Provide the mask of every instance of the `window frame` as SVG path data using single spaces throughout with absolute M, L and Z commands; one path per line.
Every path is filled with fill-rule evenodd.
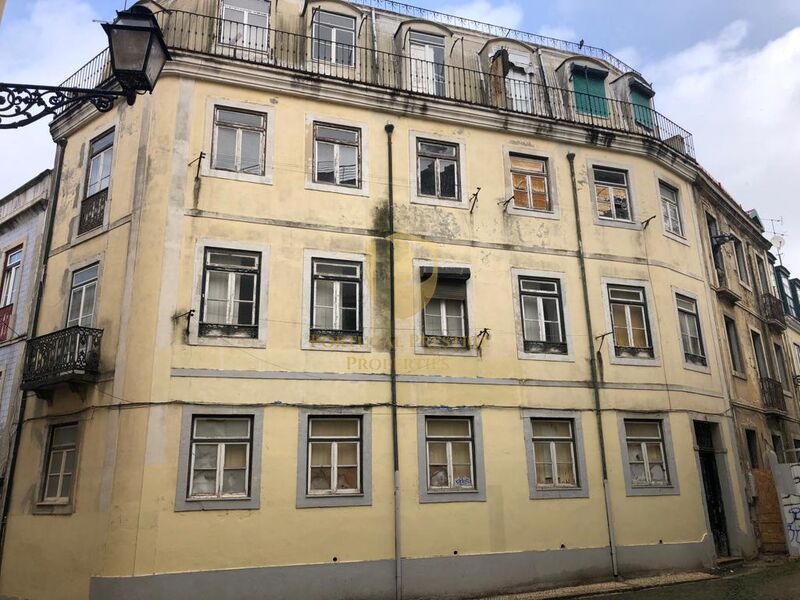
M 529 489 L 529 496 L 531 500 L 554 498 L 589 498 L 589 476 L 586 466 L 586 462 L 581 415 L 580 411 L 569 410 L 523 409 L 519 412 L 522 420 L 527 462 L 527 470 Z M 546 488 L 538 487 L 535 460 L 532 419 L 547 420 L 566 420 L 571 421 L 574 464 L 578 486 L 573 487 L 552 487 Z
M 76 326 L 94 328 L 96 320 L 98 305 L 100 283 L 102 272 L 100 259 L 95 259 L 87 262 L 88 263 L 73 266 L 70 270 L 70 286 L 67 301 L 64 321 L 65 328 Z M 94 284 L 94 296 L 90 323 L 81 325 L 81 321 L 83 317 L 82 309 L 77 323 L 70 325 L 70 314 L 72 306 L 73 296 L 74 291 L 79 288 L 83 290 L 81 297 L 81 304 L 82 308 L 86 297 L 86 289 L 90 284 Z M 97 271 L 95 278 L 75 287 L 75 275 L 96 267 Z
M 512 194 L 510 198 L 509 206 L 522 213 L 536 215 L 541 214 L 554 215 L 554 202 L 552 197 L 551 172 L 551 162 L 547 157 L 511 150 L 508 155 L 509 173 L 511 181 Z M 533 208 L 533 193 L 531 183 L 532 178 L 539 178 L 544 180 L 545 195 L 548 207 L 547 209 Z M 517 206 L 515 200 L 517 189 L 514 183 L 515 176 L 525 177 L 528 205 L 525 207 Z M 543 164 L 543 172 L 514 168 L 513 163 L 515 158 L 526 160 L 534 160 Z
M 363 341 L 363 261 L 348 261 L 311 257 L 311 292 L 310 337 L 315 338 L 315 332 L 328 331 L 339 341 L 350 336 L 356 337 L 354 343 L 359 344 Z M 317 294 L 317 284 L 321 281 L 330 281 L 334 282 L 333 293 L 333 327 L 327 330 L 316 326 Z M 353 284 L 357 286 L 355 316 L 356 325 L 355 329 L 349 330 L 342 326 L 336 327 L 337 316 L 341 322 L 341 316 L 343 309 L 341 305 L 342 284 Z M 319 264 L 324 264 L 357 268 L 357 276 L 352 277 L 317 274 L 317 268 Z
M 266 346 L 267 329 L 270 246 L 231 242 L 226 240 L 200 239 L 196 241 L 194 263 L 194 285 L 191 307 L 197 312 L 188 324 L 188 345 L 195 345 L 260 348 Z M 203 306 L 201 305 L 205 291 L 205 258 L 207 249 L 215 249 L 228 252 L 260 253 L 260 265 L 255 294 L 258 309 L 256 321 L 256 337 L 236 337 L 215 335 L 211 336 L 200 334 L 200 324 Z
M 665 235 L 679 241 L 686 242 L 687 238 L 683 212 L 681 208 L 680 195 L 679 191 L 677 187 L 659 178 L 658 183 L 659 198 L 661 210 L 662 226 Z M 674 207 L 675 215 L 668 214 L 666 209 L 668 204 Z M 673 195 L 673 197 L 665 196 L 665 190 Z M 678 232 L 672 227 L 677 223 Z
M 303 285 L 303 298 L 301 324 L 302 328 L 301 349 L 306 350 L 356 352 L 371 352 L 372 315 L 371 304 L 370 266 L 367 255 L 354 252 L 334 252 L 311 249 L 304 249 Z M 314 274 L 313 269 L 315 261 L 358 264 L 360 271 L 359 310 L 360 328 L 359 335 L 344 332 L 340 335 L 330 337 L 331 339 L 315 339 L 312 334 L 314 291 Z
M 708 352 L 704 338 L 700 308 L 698 297 L 693 293 L 683 290 L 673 288 L 677 321 L 678 323 L 678 331 L 683 357 L 684 368 L 708 373 L 710 369 Z M 691 335 L 683 330 L 682 315 L 690 315 L 686 318 L 693 318 L 697 332 L 697 342 L 700 348 L 701 354 L 696 354 L 690 351 L 686 347 L 684 335 Z M 693 304 L 693 312 L 686 308 L 681 308 L 681 301 Z
M 268 185 L 273 185 L 273 180 L 275 149 L 275 134 L 276 110 L 274 105 L 232 100 L 227 98 L 219 97 L 209 97 L 206 101 L 205 109 L 206 111 L 205 120 L 204 149 L 206 156 L 200 160 L 200 176 Z M 213 153 L 216 141 L 215 131 L 216 113 L 217 108 L 229 109 L 234 111 L 263 114 L 266 118 L 265 131 L 265 141 L 263 150 L 263 174 L 259 175 L 215 168 L 213 164 Z
M 219 1 L 219 17 L 220 21 L 218 35 L 219 44 L 236 49 L 246 49 L 257 52 L 262 52 L 266 53 L 270 51 L 271 35 L 271 16 L 272 2 L 269 0 L 264 0 L 266 7 L 265 11 L 229 5 L 225 0 Z M 251 44 L 249 39 L 244 43 L 236 43 L 232 41 L 224 39 L 224 25 L 223 21 L 242 25 L 246 28 L 255 27 L 260 29 L 264 29 L 265 37 L 263 45 L 261 46 Z M 226 9 L 237 10 L 244 13 L 244 22 L 235 21 L 225 18 Z M 266 27 L 249 24 L 249 15 L 258 15 L 266 18 L 267 23 Z M 252 30 L 248 30 L 248 38 L 249 34 Z
M 372 506 L 372 412 L 369 407 L 361 408 L 340 407 L 342 408 L 310 409 L 298 409 L 298 439 L 296 501 L 296 509 L 307 508 L 355 506 Z M 323 494 L 310 494 L 308 488 L 310 428 L 310 420 L 316 419 L 358 419 L 360 424 L 360 466 L 360 491 L 355 493 Z
M 195 414 L 192 418 L 190 437 L 190 458 L 189 473 L 187 485 L 187 500 L 195 501 L 200 500 L 234 500 L 249 499 L 250 495 L 251 461 L 253 442 L 253 418 L 248 416 L 230 416 Z M 215 470 L 215 493 L 207 495 L 193 494 L 195 472 L 197 471 L 195 459 L 196 459 L 196 446 L 210 446 L 214 444 L 217 448 L 217 460 Z M 222 488 L 225 471 L 225 458 L 226 458 L 228 446 L 245 446 L 246 450 L 245 459 L 245 493 L 225 493 Z M 247 436 L 221 437 L 198 437 L 197 430 L 197 423 L 202 420 L 222 420 L 247 422 L 248 432 Z
M 783 344 L 773 340 L 773 354 L 778 377 L 776 378 L 780 381 L 782 390 L 785 396 L 791 396 L 792 380 L 791 375 L 788 369 L 788 364 L 786 358 L 786 353 Z
M 310 59 L 311 63 L 327 65 L 338 68 L 355 68 L 358 62 L 358 44 L 359 18 L 354 15 L 316 8 L 312 11 L 310 27 Z M 341 62 L 337 60 L 337 50 L 340 44 L 337 40 L 339 31 L 348 32 L 352 31 L 346 28 L 319 22 L 316 18 L 323 13 L 342 18 L 353 20 L 352 39 L 352 44 L 340 43 L 344 47 L 351 46 L 351 60 L 347 62 Z M 329 47 L 331 59 L 319 58 L 320 40 L 318 34 L 318 29 L 320 25 L 331 28 L 332 34 Z
M 745 440 L 745 447 L 749 464 L 751 470 L 761 468 L 761 453 L 759 445 L 759 438 L 757 430 L 750 428 L 744 428 Z
M 601 282 L 607 331 L 611 333 L 611 341 L 607 343 L 609 363 L 619 365 L 646 366 L 661 366 L 661 359 L 659 341 L 659 327 L 653 327 L 650 321 L 651 316 L 655 314 L 654 309 L 654 295 L 650 281 L 646 280 L 627 279 L 607 277 L 602 277 Z M 653 352 L 652 357 L 635 357 L 617 356 L 615 342 L 613 338 L 613 320 L 609 290 L 609 286 L 614 287 L 642 288 L 644 291 L 648 333 Z
M 257 510 L 260 505 L 261 496 L 262 458 L 262 448 L 264 444 L 263 407 L 217 406 L 199 404 L 183 405 L 181 417 L 181 429 L 178 456 L 176 491 L 174 511 L 179 512 L 215 510 Z M 250 440 L 249 487 L 247 496 L 207 497 L 190 497 L 190 480 L 194 421 L 196 417 L 227 418 L 247 418 L 251 420 Z
M 414 182 L 409 185 L 410 203 L 415 204 L 421 204 L 459 209 L 470 209 L 470 196 L 468 178 L 466 145 L 463 139 L 453 136 L 442 136 L 428 132 L 413 130 L 409 132 L 409 182 Z M 456 198 L 443 198 L 421 194 L 421 185 L 419 167 L 419 158 L 417 150 L 419 141 L 448 145 L 456 147 Z
M 642 230 L 642 225 L 639 221 L 639 211 L 635 201 L 636 195 L 635 187 L 632 175 L 634 171 L 629 165 L 621 164 L 599 159 L 587 159 L 587 165 L 590 187 L 589 191 L 592 199 L 592 215 L 594 224 L 600 226 L 617 227 L 625 229 Z M 630 214 L 630 220 L 625 220 L 600 216 L 598 208 L 597 185 L 616 187 L 612 185 L 595 181 L 595 169 L 624 173 L 626 177 L 626 186 L 628 197 L 628 206 Z
M 570 65 L 569 79 L 573 82 L 571 91 L 574 101 L 574 111 L 579 120 L 581 118 L 593 120 L 598 119 L 607 120 L 610 116 L 608 86 L 606 81 L 609 75 L 608 71 L 596 67 L 583 64 L 574 63 Z M 589 79 L 601 80 L 603 85 L 603 95 L 599 96 L 589 92 Z M 586 91 L 580 91 L 577 89 L 578 75 L 584 79 L 586 87 Z M 588 102 L 589 106 L 587 110 L 580 108 L 580 100 L 581 96 L 585 98 L 584 102 Z M 602 106 L 594 107 L 593 105 L 598 97 L 603 99 Z
M 533 349 L 533 344 L 556 345 L 563 347 L 563 351 L 552 353 L 564 355 L 568 354 L 569 346 L 566 331 L 563 306 L 563 294 L 561 288 L 561 280 L 536 277 L 518 276 L 517 281 L 522 321 L 521 326 L 523 337 L 523 345 L 526 352 L 537 354 L 549 354 L 545 351 L 528 350 L 529 343 Z M 558 317 L 559 341 L 543 340 L 528 340 L 525 326 L 527 319 L 524 299 L 528 297 L 535 298 L 537 306 L 539 328 L 541 332 L 546 332 L 546 320 L 544 316 L 544 299 L 555 300 Z M 534 291 L 522 289 L 525 282 L 545 284 L 552 284 L 556 287 L 553 293 L 539 290 Z
M 234 338 L 245 338 L 254 339 L 258 337 L 258 325 L 260 318 L 259 293 L 263 260 L 262 255 L 257 252 L 210 246 L 206 246 L 204 250 L 202 278 L 202 289 L 199 310 L 196 316 L 198 323 L 198 336 L 203 337 L 213 337 L 225 339 Z M 228 274 L 227 281 L 228 286 L 226 304 L 226 312 L 232 313 L 237 303 L 243 300 L 236 300 L 236 291 L 233 286 L 237 274 L 254 276 L 253 295 L 252 324 L 228 323 L 213 323 L 206 320 L 206 312 L 208 308 L 210 276 L 211 272 Z M 214 253 L 248 255 L 256 260 L 256 267 L 252 268 L 227 266 L 219 264 L 209 264 L 210 254 Z M 232 333 L 237 328 L 246 328 L 253 331 L 256 335 L 242 336 L 237 336 Z M 216 328 L 220 329 L 224 332 L 213 336 L 202 330 Z
M 17 299 L 20 289 L 21 279 L 21 275 L 24 253 L 24 244 L 20 243 L 13 246 L 3 254 L 4 259 L 3 263 L 2 278 L 0 281 L 0 308 L 4 308 L 8 306 L 12 306 L 17 303 Z M 13 256 L 19 252 L 19 259 L 9 267 L 9 262 Z M 11 283 L 9 288 L 7 288 L 10 279 Z
M 627 496 L 661 496 L 680 495 L 679 479 L 676 464 L 669 417 L 669 413 L 639 413 L 618 411 L 617 416 L 620 451 Z M 630 471 L 627 437 L 625 425 L 625 421 L 660 421 L 661 440 L 665 465 L 670 484 L 657 486 L 638 486 L 632 485 L 632 477 Z
M 211 154 L 211 169 L 215 171 L 223 171 L 239 175 L 249 175 L 259 178 L 263 178 L 266 171 L 266 154 L 268 123 L 269 115 L 266 113 L 221 105 L 215 105 L 214 113 Z M 259 172 L 248 172 L 242 169 L 242 140 L 244 131 L 258 133 L 261 137 L 259 148 Z M 219 135 L 218 131 L 220 127 L 235 130 L 234 157 L 234 168 L 230 169 L 222 167 L 217 164 L 217 156 Z M 256 116 L 262 119 L 262 126 L 258 127 L 240 124 L 234 124 L 220 120 L 219 113 L 223 111 Z
M 362 164 L 363 160 L 362 149 L 362 128 L 319 120 L 314 120 L 312 124 L 312 182 L 320 186 L 358 190 L 362 189 L 363 183 Z M 319 142 L 332 145 L 334 150 L 334 178 L 339 179 L 339 156 L 341 145 L 356 149 L 356 185 L 351 185 L 337 181 L 331 182 L 319 181 L 318 174 Z M 318 132 L 321 127 L 356 133 L 357 138 L 355 144 L 337 141 L 319 136 Z
M 566 281 L 566 274 L 562 272 L 543 271 L 515 268 L 511 268 L 511 285 L 517 345 L 517 357 L 521 360 L 537 360 L 561 362 L 574 362 L 575 358 L 571 330 L 570 307 L 567 301 L 568 295 L 568 287 Z M 528 279 L 547 279 L 558 282 L 560 293 L 560 305 L 563 335 L 566 342 L 566 354 L 528 352 L 525 348 L 522 302 L 519 280 L 523 278 Z
M 614 353 L 617 358 L 632 358 L 649 360 L 655 358 L 655 342 L 653 338 L 653 329 L 650 323 L 650 314 L 648 304 L 647 290 L 642 286 L 614 284 L 606 284 L 605 288 L 608 296 L 608 309 L 611 316 L 611 331 L 610 335 Z M 647 346 L 635 346 L 617 345 L 616 328 L 614 321 L 614 305 L 625 307 L 625 329 L 627 334 L 628 342 L 633 342 L 634 332 L 631 307 L 635 307 L 641 310 Z M 612 297 L 612 290 L 640 294 L 641 300 L 626 300 Z M 649 351 L 649 356 L 625 356 L 621 354 L 626 348 L 644 351 Z
M 113 176 L 115 151 L 114 150 L 117 140 L 117 134 L 115 126 L 110 128 L 106 128 L 104 132 L 92 137 L 89 142 L 87 152 L 87 156 L 84 193 L 80 202 L 104 191 L 110 190 Z M 103 179 L 107 179 L 107 183 L 104 187 L 100 187 L 95 191 L 90 194 L 91 177 L 93 164 L 96 157 L 107 155 L 105 154 L 110 152 L 109 167 L 109 172 L 106 177 L 102 177 L 97 181 L 102 182 Z M 102 140 L 108 136 L 112 137 L 109 145 L 100 150 L 95 151 L 94 147 L 96 143 Z M 101 169 L 105 161 L 101 161 Z
M 423 138 L 417 138 L 415 151 L 417 164 L 417 176 L 416 180 L 417 190 L 417 196 L 455 203 L 459 202 L 462 195 L 462 191 L 459 179 L 460 164 L 459 145 L 451 142 L 445 142 Z M 442 160 L 455 163 L 454 176 L 455 176 L 454 187 L 454 196 L 451 197 L 442 195 L 441 173 L 440 162 Z M 421 160 L 424 159 L 433 160 L 435 165 L 435 180 L 434 184 L 435 190 L 435 194 L 425 194 L 422 190 L 422 177 Z M 454 152 L 454 157 L 451 159 L 442 157 L 432 153 L 426 153 L 420 150 L 423 144 L 438 145 L 442 147 L 450 147 Z
M 742 349 L 741 341 L 738 333 L 738 329 L 735 319 L 726 314 L 723 314 L 723 324 L 726 332 L 726 336 L 728 343 L 728 349 L 731 362 L 731 369 L 733 374 L 746 379 L 746 366 Z M 731 330 L 728 326 L 732 327 L 734 338 L 731 340 Z M 734 345 L 738 359 L 734 360 Z
M 74 504 L 77 488 L 77 478 L 79 471 L 79 451 L 81 436 L 81 426 L 79 421 L 64 421 L 58 420 L 47 424 L 47 434 L 42 461 L 42 466 L 36 504 L 41 507 L 66 507 Z M 75 442 L 71 445 L 63 445 L 57 450 L 64 453 L 61 460 L 61 466 L 58 472 L 59 480 L 59 491 L 62 490 L 63 478 L 67 473 L 72 477 L 68 496 L 47 496 L 48 480 L 50 476 L 50 467 L 53 460 L 54 447 L 53 446 L 56 429 L 63 429 L 73 427 L 75 431 Z M 66 455 L 71 450 L 74 455 L 74 466 L 72 472 L 68 473 L 64 471 Z
M 747 289 L 751 289 L 752 277 L 748 265 L 748 249 L 740 237 L 731 232 L 733 239 L 733 250 L 737 276 L 741 285 Z
M 513 145 L 503 145 L 503 155 L 506 190 L 504 199 L 510 199 L 506 206 L 506 212 L 513 215 L 539 219 L 545 219 L 560 220 L 560 205 L 558 191 L 558 187 L 555 183 L 558 177 L 558 165 L 550 153 L 536 148 Z M 547 162 L 547 191 L 550 203 L 550 212 L 517 208 L 514 204 L 513 199 L 514 189 L 511 162 L 512 155 L 526 156 Z
M 418 449 L 418 462 L 420 503 L 473 502 L 486 502 L 486 485 L 483 452 L 482 424 L 480 409 L 425 409 L 417 408 Z M 429 471 L 428 458 L 427 418 L 440 419 L 460 419 L 467 418 L 471 420 L 472 470 L 475 488 L 471 490 L 462 489 L 456 490 L 431 490 L 428 486 Z
M 77 204 L 76 218 L 71 226 L 71 243 L 75 244 L 99 235 L 108 230 L 109 223 L 110 203 L 112 198 L 114 185 L 114 174 L 118 153 L 113 151 L 118 141 L 118 127 L 116 123 L 109 125 L 107 122 L 92 131 L 88 137 L 88 142 L 81 151 L 84 160 L 85 170 L 82 175 L 79 200 Z M 109 134 L 113 135 L 110 148 L 112 153 L 108 186 L 90 195 L 89 190 L 91 163 L 93 157 L 92 150 L 92 144 Z M 103 209 L 103 220 L 102 225 L 80 232 L 81 216 L 84 202 L 102 192 L 106 193 Z
M 435 275 L 436 286 L 426 302 L 420 295 L 421 311 L 420 317 L 421 325 L 421 345 L 426 348 L 437 350 L 441 349 L 464 353 L 473 350 L 472 337 L 469 333 L 472 329 L 470 307 L 469 284 L 472 274 L 471 268 L 456 268 L 457 272 L 466 270 L 470 274 L 465 278 L 453 273 L 448 273 L 449 268 L 439 264 L 434 268 L 434 274 L 425 279 L 426 282 Z M 460 302 L 460 315 L 454 315 L 460 317 L 461 335 L 454 335 L 449 329 L 448 319 L 454 317 L 447 312 L 447 302 L 455 299 L 442 298 L 434 295 L 440 280 L 462 282 L 464 287 L 464 298 Z M 441 334 L 428 333 L 427 321 L 429 316 L 428 307 L 438 302 Z M 422 272 L 425 267 L 420 267 L 414 272 L 415 280 L 419 282 L 420 292 L 425 284 Z M 455 341 L 461 340 L 460 344 Z

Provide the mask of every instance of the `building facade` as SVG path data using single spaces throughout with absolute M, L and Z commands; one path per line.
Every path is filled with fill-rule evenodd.
M 16 419 L 15 408 L 18 404 L 21 371 L 29 322 L 29 309 L 35 289 L 35 283 L 46 208 L 49 202 L 51 185 L 50 170 L 41 173 L 25 184 L 0 200 L 0 251 L 2 258 L 3 272 L 0 284 L 0 481 L 5 478 L 9 446 Z
M 22 385 L 28 395 L 5 534 L 0 595 L 27 598 L 381 598 L 464 597 L 651 571 L 707 567 L 722 557 L 753 555 L 756 549 L 730 401 L 726 351 L 719 342 L 718 290 L 708 282 L 707 224 L 696 199 L 699 173 L 689 134 L 653 109 L 654 92 L 640 74 L 600 49 L 524 34 L 389 2 L 222 0 L 174 0 L 154 9 L 172 54 L 154 93 L 101 115 L 88 106 L 57 116 L 50 129 L 61 145 L 37 335 L 31 342 Z M 108 74 L 102 54 L 69 81 L 97 84 Z

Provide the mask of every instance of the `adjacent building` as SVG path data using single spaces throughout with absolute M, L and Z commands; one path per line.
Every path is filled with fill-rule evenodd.
M 691 135 L 655 110 L 655 93 L 643 75 L 604 51 L 379 0 L 219 0 L 151 3 L 173 54 L 154 93 L 100 115 L 90 105 L 58 115 L 50 127 L 60 147 L 36 338 L 30 341 L 22 384 L 27 400 L 5 534 L 0 595 L 29 598 L 380 598 L 467 597 L 640 572 L 702 567 L 757 552 L 746 477 L 736 449 L 746 414 L 761 443 L 775 430 L 788 438 L 794 399 L 779 370 L 754 371 L 747 361 L 751 336 L 759 335 L 769 365 L 786 324 L 764 309 L 763 298 L 777 295 L 734 250 L 769 264 L 766 247 L 749 217 L 705 174 L 694 158 Z M 724 315 L 736 320 L 743 380 L 731 381 Z M 69 81 L 96 86 L 109 76 L 103 53 Z M 740 241 L 722 244 L 729 227 Z
M 0 279 L 0 482 L 5 478 L 7 458 L 17 417 L 15 410 L 19 403 L 21 374 L 29 323 L 29 307 L 35 292 L 36 277 L 46 208 L 50 199 L 51 180 L 50 171 L 46 170 L 0 200 L 0 259 L 2 263 L 2 275 Z

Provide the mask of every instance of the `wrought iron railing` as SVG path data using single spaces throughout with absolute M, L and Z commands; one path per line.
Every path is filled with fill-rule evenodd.
M 546 36 L 521 31 L 419 7 L 414 6 L 391 0 L 354 0 L 356 4 L 403 15 L 435 22 L 450 26 L 477 31 L 493 37 L 514 39 L 536 46 L 544 46 L 577 54 L 601 59 L 622 72 L 638 72 L 633 68 L 603 49 L 585 44 L 581 42 L 572 42 Z
M 227 21 L 215 17 L 182 11 L 161 11 L 157 17 L 170 50 L 214 56 L 301 73 L 314 78 L 324 78 L 377 87 L 421 97 L 439 98 L 460 103 L 488 107 L 541 118 L 585 125 L 593 128 L 633 133 L 653 140 L 694 159 L 694 148 L 691 134 L 652 108 L 616 99 L 590 95 L 554 86 L 514 80 L 482 71 L 479 65 L 434 63 L 363 46 L 335 44 L 305 35 Z M 102 53 L 72 77 L 71 81 L 92 81 L 107 75 Z M 630 70 L 628 66 L 620 64 L 618 68 Z M 584 46 L 588 53 L 592 48 Z
M 762 312 L 762 316 L 768 321 L 775 323 L 784 328 L 786 327 L 786 321 L 783 304 L 780 299 L 769 293 L 765 293 L 761 295 L 760 302 L 760 307 Z
M 12 303 L 8 305 L 0 308 L 0 342 L 7 340 L 11 332 L 10 324 L 14 306 Z
M 78 326 L 74 326 L 35 338 L 28 342 L 26 352 L 22 381 L 22 389 L 35 389 L 64 381 L 85 381 L 93 379 L 99 373 L 100 346 L 103 330 Z
M 112 79 L 113 74 L 111 68 L 110 53 L 108 48 L 105 48 L 60 84 L 60 87 L 91 89 L 102 87 Z M 56 111 L 57 115 L 76 107 L 76 105 L 68 105 Z
M 762 377 L 760 380 L 760 385 L 764 407 L 768 410 L 786 412 L 786 407 L 782 383 L 772 378 Z
M 84 199 L 81 205 L 78 226 L 78 233 L 79 235 L 93 230 L 102 226 L 104 222 L 105 208 L 107 202 L 108 190 L 107 188 Z

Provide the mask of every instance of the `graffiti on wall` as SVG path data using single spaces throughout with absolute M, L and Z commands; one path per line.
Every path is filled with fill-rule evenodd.
M 770 459 L 770 464 L 780 500 L 787 544 L 790 556 L 800 556 L 800 463 L 779 464 L 772 455 Z

